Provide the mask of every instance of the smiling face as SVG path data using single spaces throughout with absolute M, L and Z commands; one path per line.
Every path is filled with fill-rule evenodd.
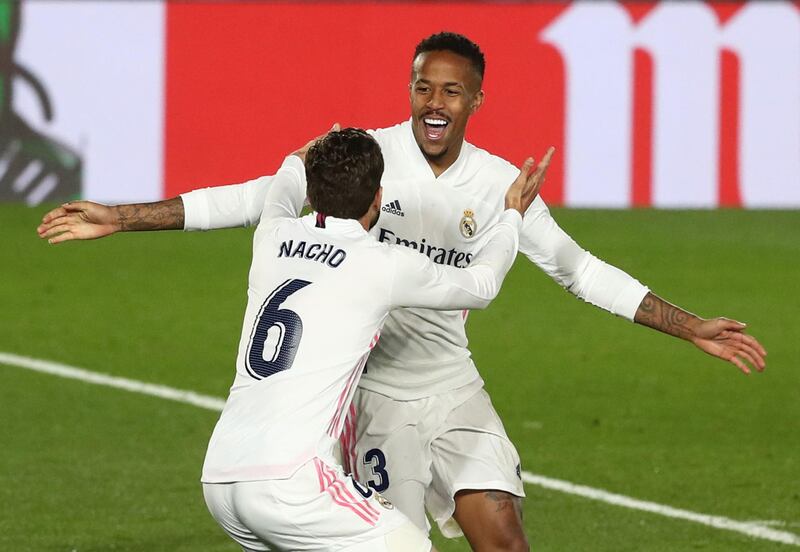
M 413 134 L 417 143 L 437 177 L 458 159 L 464 137 L 468 119 L 482 104 L 484 96 L 481 86 L 481 78 L 468 59 L 452 52 L 439 50 L 420 53 L 413 62 L 410 89 Z

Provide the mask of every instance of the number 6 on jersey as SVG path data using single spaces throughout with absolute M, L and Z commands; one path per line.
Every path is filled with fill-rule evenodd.
M 245 359 L 245 363 L 248 373 L 255 379 L 262 379 L 291 367 L 297 352 L 303 330 L 303 324 L 298 314 L 291 310 L 278 308 L 288 297 L 310 284 L 311 282 L 299 279 L 291 279 L 284 282 L 276 288 L 264 302 L 256 319 Z

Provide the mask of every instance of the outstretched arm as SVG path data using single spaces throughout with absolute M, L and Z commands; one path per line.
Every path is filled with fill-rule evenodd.
M 47 213 L 43 218 L 42 223 L 37 229 L 39 236 L 52 244 L 73 240 L 97 239 L 121 231 L 130 231 L 184 229 L 184 206 L 181 197 L 150 203 L 110 206 L 87 201 L 77 201 L 69 202 Z
M 732 363 L 746 374 L 750 374 L 750 365 L 760 371 L 764 370 L 766 351 L 755 338 L 744 333 L 745 324 L 724 318 L 703 319 L 663 300 L 626 273 L 598 259 L 575 243 L 557 224 L 542 201 L 537 198 L 525 214 L 520 235 L 520 251 L 561 285 L 581 299 L 640 324 L 689 341 L 706 353 Z
M 152 203 L 109 206 L 87 201 L 76 201 L 67 203 L 47 213 L 37 229 L 39 236 L 53 244 L 74 240 L 98 239 L 121 231 L 173 230 L 203 230 L 249 226 L 256 224 L 260 219 L 271 177 L 266 176 L 240 184 L 199 189 L 175 198 Z M 324 134 L 308 142 L 294 153 L 303 160 L 307 151 Z M 337 122 L 330 130 L 340 130 Z
M 747 324 L 724 318 L 703 319 L 663 300 L 649 291 L 642 301 L 635 315 L 634 322 L 689 341 L 706 353 L 732 363 L 747 375 L 751 372 L 748 363 L 759 371 L 764 370 L 766 351 L 754 337 L 744 333 Z

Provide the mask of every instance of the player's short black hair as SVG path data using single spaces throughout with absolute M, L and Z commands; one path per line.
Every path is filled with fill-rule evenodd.
M 362 129 L 348 128 L 332 132 L 311 146 L 306 155 L 305 165 L 307 180 L 307 193 L 310 204 L 315 211 L 333 217 L 347 219 L 357 219 L 366 214 L 379 187 L 384 168 L 383 157 L 378 143 Z
M 456 33 L 443 31 L 429 36 L 421 41 L 416 47 L 412 61 L 412 67 L 414 61 L 420 54 L 433 51 L 448 51 L 456 54 L 468 59 L 482 80 L 485 72 L 485 57 L 478 45 L 463 35 Z

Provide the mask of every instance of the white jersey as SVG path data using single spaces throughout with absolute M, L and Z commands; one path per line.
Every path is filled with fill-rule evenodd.
M 356 220 L 319 219 L 312 215 L 297 219 L 305 197 L 304 169 L 300 159 L 291 155 L 271 182 L 253 242 L 253 258 L 249 277 L 248 296 L 233 386 L 209 445 L 201 477 L 204 484 L 286 478 L 314 457 L 329 458 L 339 436 L 356 385 L 371 350 L 379 340 L 379 331 L 392 308 L 419 305 L 429 308 L 483 308 L 495 295 L 517 252 L 517 235 L 522 219 L 516 211 L 504 211 L 482 251 L 475 256 L 468 271 L 442 266 L 405 248 L 387 246 L 374 240 Z
M 382 148 L 385 164 L 383 180 L 383 207 L 378 224 L 370 231 L 378 241 L 404 246 L 429 258 L 439 266 L 467 267 L 503 212 L 505 192 L 519 171 L 507 161 L 465 142 L 455 163 L 436 178 L 414 139 L 410 121 L 392 127 L 371 132 Z M 464 325 L 466 313 L 462 311 L 442 312 L 417 309 L 395 310 L 385 324 L 381 340 L 372 355 L 360 386 L 400 400 L 411 400 L 452 390 L 480 379 L 469 353 Z M 520 251 L 561 285 L 582 299 L 631 320 L 648 289 L 626 273 L 601 261 L 575 243 L 557 224 L 543 201 L 538 197 L 525 214 L 519 245 Z M 242 226 L 256 223 L 269 181 L 268 177 L 240 185 L 203 189 L 183 195 L 187 230 Z

